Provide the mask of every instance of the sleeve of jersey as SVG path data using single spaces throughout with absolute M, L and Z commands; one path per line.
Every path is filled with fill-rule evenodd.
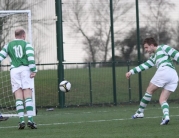
M 0 62 L 6 58 L 8 54 L 7 53 L 7 46 L 9 45 L 5 45 L 1 51 L 0 52 Z
M 32 46 L 30 45 L 32 44 L 27 44 L 26 49 L 26 54 L 28 59 L 29 65 L 30 70 L 33 72 L 37 72 L 35 61 L 34 54 L 34 50 Z
M 168 55 L 172 57 L 175 61 L 179 62 L 179 52 L 173 48 L 167 45 L 164 45 L 163 48 Z
M 134 74 L 135 74 L 148 69 L 154 66 L 154 64 L 151 58 L 148 60 L 144 63 L 143 63 L 136 67 L 130 70 L 131 73 Z

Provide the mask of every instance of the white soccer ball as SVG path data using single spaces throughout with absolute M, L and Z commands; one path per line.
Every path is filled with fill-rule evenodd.
M 63 81 L 59 84 L 60 91 L 61 90 L 63 92 L 69 92 L 71 88 L 71 83 L 69 81 L 65 80 Z

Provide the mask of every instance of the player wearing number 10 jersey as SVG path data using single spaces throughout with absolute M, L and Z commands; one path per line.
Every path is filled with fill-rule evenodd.
M 27 126 L 31 128 L 32 129 L 36 129 L 37 127 L 35 123 L 33 121 L 33 113 L 32 90 L 34 86 L 33 83 L 33 79 L 35 76 L 37 71 L 35 63 L 34 54 L 34 50 L 30 43 L 29 43 L 25 41 L 26 35 L 25 31 L 22 29 L 17 29 L 15 32 L 15 37 L 16 39 L 10 42 L 6 45 L 3 48 L 0 52 L 0 62 L 8 56 L 9 56 L 11 65 L 10 72 L 11 79 L 12 91 L 14 93 L 16 100 L 16 109 L 20 120 L 19 125 L 19 129 L 24 129 L 25 127 L 24 113 L 24 109 L 26 109 L 28 120 Z
M 33 72 L 37 72 L 36 69 L 34 57 L 34 50 L 30 43 L 27 42 L 23 40 L 19 39 L 16 39 L 12 41 L 8 44 L 3 47 L 2 52 L 0 55 L 0 61 L 2 61 L 8 54 L 10 58 L 11 69 L 14 68 L 16 68 L 20 66 L 29 66 L 30 70 Z

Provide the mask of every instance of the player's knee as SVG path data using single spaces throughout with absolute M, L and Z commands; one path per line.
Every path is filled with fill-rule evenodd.
M 147 88 L 146 92 L 151 95 L 155 92 L 153 91 L 149 88 Z
M 151 95 L 159 88 L 157 86 L 151 83 L 150 83 L 148 87 L 147 88 L 147 93 L 151 94 Z
M 166 103 L 166 99 L 160 97 L 159 102 L 160 105 L 162 105 L 165 101 Z

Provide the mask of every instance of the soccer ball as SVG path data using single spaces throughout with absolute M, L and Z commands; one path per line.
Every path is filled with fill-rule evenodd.
M 61 90 L 63 92 L 69 92 L 71 88 L 71 83 L 69 81 L 65 80 L 63 81 L 59 84 L 60 91 Z

